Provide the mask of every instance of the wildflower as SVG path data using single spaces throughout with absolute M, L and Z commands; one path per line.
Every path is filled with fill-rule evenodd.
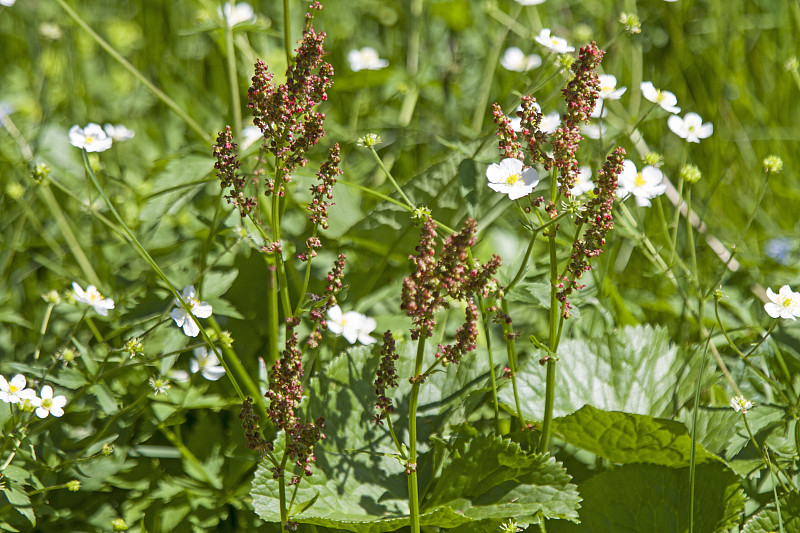
M 369 147 L 377 145 L 382 142 L 380 137 L 376 134 L 372 133 L 369 133 L 358 139 L 357 144 L 362 147 Z
M 779 289 L 779 293 L 775 294 L 770 287 L 766 292 L 767 296 L 771 301 L 763 306 L 765 310 L 772 318 L 780 318 L 796 320 L 796 317 L 800 317 L 800 293 L 792 291 L 788 285 L 784 285 Z
M 81 355 L 69 346 L 63 349 L 56 352 L 55 356 L 56 360 L 62 361 L 65 367 L 74 362 L 75 359 Z
M 776 173 L 780 172 L 783 168 L 783 161 L 779 156 L 775 155 L 770 155 L 763 160 L 762 164 L 766 173 Z
M 607 116 L 608 110 L 603 101 L 599 98 L 598 98 L 590 115 L 591 118 L 601 118 Z
M 500 529 L 502 533 L 517 533 L 525 529 L 523 527 L 519 526 L 515 519 L 511 518 L 508 522 L 505 522 L 500 525 Z
M 122 351 L 128 352 L 130 359 L 137 355 L 142 355 L 143 351 L 143 345 L 141 341 L 138 337 L 132 337 L 126 341 Z
M 597 75 L 600 83 L 599 88 L 598 98 L 613 100 L 620 99 L 621 95 L 625 93 L 627 88 L 626 87 L 616 88 L 617 81 L 615 76 L 610 74 L 605 74 L 601 75 Z
M 81 129 L 78 125 L 74 125 L 69 131 L 69 138 L 72 145 L 79 148 L 84 149 L 88 152 L 102 152 L 110 148 L 113 141 L 99 125 L 95 123 L 89 123 L 85 128 Z
M 636 199 L 637 206 L 651 206 L 650 199 L 654 198 L 664 193 L 666 189 L 666 185 L 661 183 L 663 180 L 663 173 L 657 168 L 650 166 L 645 166 L 641 172 L 637 171 L 635 164 L 629 160 L 623 160 L 623 168 L 618 178 L 619 188 L 618 193 L 619 197 L 623 199 L 632 194 Z
M 800 60 L 795 56 L 790 56 L 787 60 L 784 66 L 787 71 L 792 72 L 797 72 L 800 68 Z
M 561 124 L 561 120 L 560 116 L 558 112 L 552 112 L 548 114 L 543 116 L 539 127 L 542 132 L 546 134 L 551 134 L 555 132 Z
M 156 396 L 162 393 L 166 395 L 167 391 L 170 387 L 170 382 L 165 378 L 161 376 L 156 377 L 150 377 L 148 381 L 150 386 L 153 390 Z
M 52 169 L 45 163 L 40 162 L 33 165 L 32 177 L 36 183 L 41 183 L 48 176 Z
M 380 58 L 378 52 L 374 49 L 370 47 L 364 47 L 359 50 L 351 50 L 348 54 L 347 58 L 351 69 L 355 72 L 362 70 L 379 70 L 387 67 L 389 63 L 388 60 Z
M 259 128 L 253 125 L 249 125 L 242 129 L 241 140 L 241 148 L 244 150 L 252 145 L 262 137 L 262 133 Z
M 679 113 L 681 109 L 675 105 L 677 102 L 677 98 L 672 92 L 659 90 L 655 88 L 651 81 L 640 83 L 641 92 L 645 99 L 658 105 L 670 113 Z
M 596 124 L 583 124 L 580 128 L 582 134 L 591 139 L 598 139 L 605 134 L 608 128 L 605 124 L 600 125 Z
M 540 33 L 533 39 L 538 43 L 555 53 L 564 54 L 574 52 L 575 48 L 569 45 L 565 39 L 555 36 L 551 36 L 550 29 L 545 28 L 540 31 Z
M 16 0 L 0 0 L 0 5 L 8 7 L 14 6 Z
M 42 387 L 40 394 L 40 398 L 36 398 L 32 401 L 37 408 L 34 413 L 40 418 L 44 419 L 51 414 L 56 417 L 61 417 L 64 413 L 63 407 L 66 405 L 67 401 L 64 395 L 53 396 L 53 389 L 48 384 Z
M 668 120 L 668 126 L 671 131 L 680 137 L 686 139 L 688 142 L 699 143 L 701 139 L 711 136 L 713 132 L 713 126 L 711 122 L 703 123 L 701 117 L 696 113 L 690 112 L 685 115 L 685 119 L 676 115 L 670 116 Z
M 679 175 L 681 179 L 690 184 L 694 184 L 700 180 L 702 176 L 701 172 L 697 166 L 690 164 L 685 164 L 680 170 Z
M 192 373 L 196 373 L 200 371 L 202 376 L 206 379 L 212 381 L 216 381 L 222 377 L 225 373 L 225 369 L 220 364 L 218 357 L 214 351 L 209 352 L 206 347 L 198 347 L 193 350 L 193 358 L 190 362 L 190 369 Z
M 547 0 L 514 0 L 518 3 L 524 6 L 538 5 L 543 3 Z
M 193 285 L 187 285 L 182 292 L 182 299 L 193 315 L 198 318 L 208 318 L 212 313 L 212 306 L 206 302 L 200 301 L 195 297 L 196 292 Z M 184 332 L 187 336 L 196 337 L 199 333 L 199 328 L 186 310 L 181 306 L 181 302 L 176 298 L 173 303 L 177 306 L 171 311 L 170 315 L 178 327 L 182 327 Z
M 507 70 L 519 72 L 526 72 L 538 67 L 542 64 L 542 58 L 537 54 L 525 55 L 519 47 L 509 47 L 505 52 L 500 61 L 501 65 Z
M 328 319 L 328 329 L 335 334 L 341 334 L 351 345 L 357 341 L 367 345 L 373 344 L 376 340 L 368 334 L 376 328 L 376 321 L 372 318 L 364 315 L 355 311 L 349 311 L 343 314 L 341 309 L 338 305 L 334 305 L 327 311 Z
M 9 383 L 4 376 L 0 375 L 0 400 L 9 403 L 19 403 L 23 400 L 33 400 L 36 396 L 35 391 L 26 387 L 26 378 L 21 374 L 16 374 Z
M 248 3 L 241 3 L 235 4 L 232 2 L 227 2 L 222 6 L 217 8 L 218 15 L 224 19 L 228 27 L 232 27 L 240 23 L 247 22 L 255 22 L 255 17 L 253 8 Z
M 570 190 L 570 194 L 573 196 L 579 196 L 593 190 L 595 186 L 592 180 L 592 173 L 590 167 L 586 166 L 581 166 L 578 174 L 578 178 L 574 186 Z
M 486 175 L 489 182 L 488 184 L 491 189 L 508 195 L 510 200 L 515 200 L 528 195 L 539 182 L 538 173 L 534 168 L 523 169 L 523 162 L 515 158 L 507 158 L 498 163 L 492 164 L 487 168 Z
M 754 407 L 753 403 L 745 398 L 744 396 L 739 396 L 735 397 L 732 397 L 729 404 L 736 412 L 740 412 L 744 414 Z
M 641 33 L 641 24 L 639 19 L 637 15 L 628 13 L 622 12 L 619 18 L 619 22 L 624 25 L 627 32 L 631 34 L 636 34 Z
M 92 306 L 96 312 L 102 316 L 107 316 L 110 309 L 114 309 L 115 305 L 113 299 L 105 298 L 97 289 L 94 285 L 89 285 L 85 291 L 74 281 L 72 285 L 73 290 L 76 301 Z
M 123 125 L 119 124 L 117 125 L 113 125 L 109 123 L 104 124 L 104 130 L 107 135 L 114 141 L 120 142 L 123 141 L 128 140 L 134 137 L 135 133 L 127 128 Z

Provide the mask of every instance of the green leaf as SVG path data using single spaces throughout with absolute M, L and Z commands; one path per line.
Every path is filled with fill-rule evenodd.
M 207 273 L 204 279 L 202 298 L 206 300 L 220 297 L 225 294 L 237 278 L 239 271 L 235 268 L 231 268 L 225 271 L 212 271 Z
M 2 487 L 3 492 L 11 505 L 30 522 L 32 526 L 36 526 L 36 517 L 28 495 L 21 486 L 10 483 L 9 482 Z
M 600 338 L 580 340 L 574 339 L 564 340 L 559 347 L 555 386 L 555 416 L 563 416 L 573 412 L 588 404 L 607 411 L 621 411 L 667 418 L 693 395 L 695 382 L 700 369 L 700 356 L 679 350 L 670 344 L 667 328 L 646 326 L 630 326 L 609 333 Z M 522 410 L 526 417 L 541 420 L 545 391 L 545 369 L 537 363 L 542 354 L 535 350 L 520 366 L 517 373 L 517 382 Z M 513 410 L 514 398 L 510 387 L 505 387 L 499 394 L 501 401 Z M 703 386 L 714 381 L 713 373 L 709 370 L 703 380 Z
M 742 530 L 742 533 L 776 533 L 780 531 L 780 520 L 782 520 L 783 524 L 783 531 L 787 533 L 800 531 L 800 494 L 796 493 L 791 493 L 780 499 L 780 519 L 777 509 L 774 504 L 760 511 L 748 521 Z
M 602 411 L 588 405 L 574 413 L 554 421 L 554 434 L 569 443 L 619 464 L 634 463 L 651 463 L 671 467 L 684 467 L 689 465 L 691 450 L 691 437 L 683 423 L 628 413 Z M 716 460 L 716 456 L 711 454 L 698 444 L 696 450 L 696 464 Z
M 572 532 L 591 533 L 647 532 L 666 531 L 680 533 L 689 532 L 689 500 L 690 492 L 688 468 L 675 469 L 664 466 L 648 464 L 629 464 L 599 474 L 580 485 L 580 494 L 584 498 L 580 512 L 581 525 L 576 525 L 563 521 L 548 523 L 547 528 L 548 533 L 567 533 Z M 744 508 L 744 497 L 739 478 L 720 462 L 711 462 L 697 465 L 694 500 L 694 533 L 706 533 L 725 532 L 739 520 Z

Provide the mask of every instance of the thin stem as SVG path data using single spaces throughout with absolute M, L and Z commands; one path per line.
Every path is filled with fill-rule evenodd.
M 225 20 L 226 25 L 225 32 L 227 63 L 232 111 L 233 111 L 234 130 L 233 135 L 234 139 L 239 143 L 241 138 L 242 130 L 242 118 L 236 61 L 236 51 L 233 36 L 233 27 L 231 22 L 226 15 Z
M 742 417 L 744 421 L 745 425 L 747 431 L 751 441 L 754 446 L 758 451 L 763 460 L 765 465 L 772 471 L 771 467 L 771 463 L 767 457 L 765 453 L 758 444 L 753 434 L 746 416 L 746 412 L 742 411 Z M 788 492 L 790 492 L 788 488 L 780 478 L 780 476 L 776 476 L 783 489 Z M 791 481 L 790 477 L 789 479 L 790 483 Z
M 517 361 L 516 346 L 510 324 L 503 320 L 503 329 L 507 351 L 508 362 L 511 373 L 511 378 L 516 410 L 520 425 L 524 431 L 526 428 L 526 422 L 523 416 L 520 403 L 516 378 L 517 368 Z M 501 306 L 504 314 L 508 315 L 509 311 L 508 302 L 505 298 L 501 300 Z
M 420 531 L 418 482 L 417 477 L 417 422 L 416 418 L 419 390 L 421 384 L 419 379 L 422 369 L 424 352 L 425 340 L 424 336 L 420 335 L 418 343 L 415 365 L 414 380 L 411 391 L 409 411 L 409 460 L 408 464 L 409 476 L 408 480 L 409 494 L 410 522 L 410 528 L 413 533 L 419 533 Z
M 706 361 L 706 357 L 711 340 L 711 335 L 708 335 L 706 345 L 702 355 L 700 371 L 695 388 L 695 393 L 692 424 L 690 460 L 690 494 L 689 533 L 693 533 L 694 529 L 694 498 L 695 490 L 696 442 L 697 416 L 699 405 L 700 390 Z
M 141 74 L 142 73 L 123 57 L 91 28 L 64 0 L 55 0 L 58 5 L 85 31 L 115 60 L 119 63 L 144 85 L 160 100 L 169 108 L 185 121 L 188 126 L 193 130 L 206 142 L 212 142 L 212 136 L 205 132 L 202 127 L 189 116 L 178 104 Z
M 556 250 L 555 233 L 552 229 L 549 237 L 551 290 L 549 323 L 550 329 L 549 352 L 546 365 L 546 383 L 544 417 L 542 425 L 542 431 L 537 451 L 542 454 L 549 449 L 549 445 L 554 405 L 555 373 L 555 355 L 558 344 L 558 322 L 559 308 L 557 296 L 557 284 L 558 268 Z
M 567 211 L 560 213 L 560 214 L 546 223 L 534 229 L 522 262 L 514 278 L 504 290 L 507 292 L 511 290 L 522 279 L 536 239 L 538 235 L 541 231 L 554 225 L 564 217 L 568 215 Z
M 47 329 L 51 313 L 54 307 L 54 304 L 50 303 L 47 307 L 45 314 L 43 318 L 39 333 L 40 333 L 40 337 L 38 341 L 34 356 L 34 360 L 38 360 L 46 331 Z
M 284 43 L 284 48 L 287 64 L 287 70 L 289 69 L 292 63 L 292 47 L 291 32 L 290 17 L 289 0 L 283 0 L 283 9 Z
M 375 150 L 374 146 L 369 146 L 369 149 L 378 164 L 394 187 L 398 192 L 406 203 L 406 204 L 412 211 L 415 209 L 415 205 L 411 201 L 405 194 L 379 156 Z
M 407 67 L 408 75 L 413 78 L 417 74 L 419 66 L 419 59 L 421 36 L 422 16 L 423 0 L 411 0 L 410 11 L 410 23 L 408 44 L 407 53 Z
M 499 408 L 495 370 L 495 365 L 493 359 L 493 353 L 489 325 L 489 321 L 487 320 L 486 305 L 480 294 L 478 294 L 478 301 L 481 314 L 481 320 L 486 341 L 489 364 L 489 370 L 492 393 L 492 405 L 494 410 L 495 422 L 497 428 L 499 425 Z

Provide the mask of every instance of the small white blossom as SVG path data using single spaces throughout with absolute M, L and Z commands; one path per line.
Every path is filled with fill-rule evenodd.
M 61 395 L 53 397 L 53 389 L 48 385 L 43 386 L 39 397 L 32 400 L 33 405 L 37 407 L 35 414 L 40 418 L 46 418 L 49 414 L 58 417 L 63 416 L 64 412 L 63 408 L 67 402 L 65 396 Z
M 676 106 L 677 100 L 676 96 L 671 92 L 667 91 L 663 91 L 655 88 L 651 81 L 640 83 L 640 89 L 645 99 L 658 105 L 670 113 L 678 113 L 681 111 L 680 107 Z
M 754 406 L 752 402 L 748 400 L 743 396 L 737 396 L 730 399 L 730 405 L 736 412 L 740 412 L 744 414 L 748 412 Z
M 551 112 L 550 114 L 544 115 L 540 123 L 540 129 L 543 133 L 550 134 L 554 133 L 560 125 L 560 114 L 557 112 Z
M 538 5 L 543 3 L 547 0 L 514 0 L 518 3 L 524 6 Z
M 0 5 L 8 7 L 14 6 L 16 0 L 0 0 Z
M 28 400 L 33 401 L 36 396 L 35 391 L 26 387 L 26 378 L 21 374 L 16 374 L 9 383 L 4 376 L 0 375 L 0 400 L 9 403 L 19 403 L 24 400 Z
M 666 184 L 662 184 L 663 174 L 659 169 L 651 166 L 645 166 L 640 173 L 638 172 L 635 165 L 631 160 L 623 160 L 623 169 L 618 178 L 618 196 L 623 199 L 629 195 L 633 195 L 638 206 L 651 206 L 650 199 L 654 198 L 664 193 L 666 189 Z
M 780 318 L 796 320 L 796 317 L 800 317 L 800 293 L 792 291 L 788 285 L 784 285 L 779 290 L 778 294 L 774 293 L 771 288 L 767 289 L 766 293 L 771 302 L 764 304 L 765 311 L 773 318 Z
M 570 190 L 570 194 L 573 196 L 578 196 L 591 191 L 594 189 L 595 185 L 592 179 L 592 173 L 590 167 L 586 166 L 581 166 L 578 175 L 578 179 L 575 184 Z
M 370 47 L 364 47 L 359 50 L 351 50 L 348 54 L 347 58 L 351 68 L 353 71 L 368 70 L 379 70 L 388 66 L 389 64 L 388 60 L 380 58 L 378 52 L 374 49 Z
M 88 152 L 102 152 L 110 148 L 113 141 L 99 125 L 95 123 L 89 123 L 86 127 L 82 129 L 78 125 L 74 125 L 69 131 L 69 138 L 72 145 L 79 148 L 84 149 Z
M 113 299 L 105 298 L 94 285 L 89 285 L 85 292 L 75 281 L 72 284 L 73 291 L 76 301 L 92 306 L 96 312 L 102 316 L 107 316 L 110 309 L 114 309 L 115 305 Z
M 148 381 L 156 396 L 162 393 L 166 395 L 168 390 L 171 386 L 169 380 L 161 376 L 157 377 L 150 377 Z
M 198 318 L 208 318 L 212 313 L 212 306 L 206 302 L 199 301 L 195 296 L 196 293 L 193 285 L 187 285 L 182 292 L 182 299 L 190 309 L 192 314 Z M 170 315 L 178 327 L 182 327 L 184 332 L 187 336 L 196 337 L 199 333 L 199 328 L 194 321 L 181 305 L 179 300 L 175 298 L 174 303 L 177 306 L 171 311 Z
M 226 2 L 222 7 L 218 7 L 217 11 L 219 16 L 224 18 L 228 27 L 232 27 L 240 23 L 247 22 L 255 22 L 256 19 L 253 8 L 247 3 L 239 3 L 234 5 L 232 2 Z
M 211 381 L 216 381 L 225 375 L 225 369 L 220 364 L 218 357 L 213 351 L 209 352 L 206 347 L 198 347 L 193 350 L 193 358 L 190 362 L 190 369 L 192 373 L 196 373 L 200 371 L 203 377 Z
M 257 126 L 251 125 L 243 128 L 242 133 L 242 139 L 241 143 L 242 147 L 242 150 L 245 150 L 257 141 L 262 137 L 262 132 Z
M 508 195 L 510 200 L 515 200 L 528 195 L 538 183 L 539 179 L 537 171 L 533 168 L 523 169 L 523 162 L 515 158 L 507 158 L 498 163 L 492 164 L 487 169 L 486 174 L 488 181 L 488 186 L 495 191 Z
M 108 136 L 112 138 L 114 142 L 115 141 L 119 142 L 131 139 L 135 136 L 135 132 L 120 124 L 114 125 L 107 123 L 104 126 L 104 130 Z
M 373 319 L 355 311 L 349 311 L 344 314 L 339 306 L 335 305 L 328 310 L 327 314 L 328 318 L 328 329 L 335 334 L 344 336 L 349 343 L 353 344 L 357 341 L 367 345 L 373 344 L 376 340 L 368 334 L 376 328 L 377 322 Z
M 608 110 L 601 99 L 598 99 L 595 103 L 592 113 L 589 115 L 593 118 L 601 118 L 607 116 Z
M 691 112 L 686 114 L 684 119 L 676 115 L 668 117 L 668 126 L 672 132 L 689 142 L 699 143 L 700 139 L 704 139 L 712 135 L 713 131 L 713 124 L 709 122 L 703 123 L 701 117 L 696 113 Z
M 607 126 L 604 124 L 600 125 L 591 123 L 589 124 L 584 124 L 580 126 L 581 133 L 589 138 L 594 139 L 598 139 L 607 132 Z
M 552 51 L 561 54 L 574 52 L 575 48 L 569 45 L 565 39 L 555 36 L 551 36 L 550 29 L 545 28 L 540 31 L 540 33 L 533 39 L 538 43 Z
M 610 74 L 603 74 L 598 76 L 599 82 L 600 83 L 599 88 L 598 97 L 601 99 L 606 99 L 613 100 L 620 99 L 621 95 L 625 93 L 627 88 L 625 87 L 616 88 L 617 81 L 615 76 Z
M 519 47 L 510 47 L 505 51 L 503 56 L 500 61 L 501 65 L 507 70 L 519 72 L 525 72 L 538 67 L 543 63 L 541 57 L 537 54 L 526 55 Z

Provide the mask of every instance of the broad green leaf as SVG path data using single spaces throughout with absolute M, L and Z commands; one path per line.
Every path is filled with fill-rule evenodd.
M 2 490 L 11 505 L 30 522 L 32 526 L 36 526 L 36 516 L 29 497 L 22 487 L 15 484 L 9 483 L 2 486 Z
M 225 294 L 236 279 L 239 273 L 236 268 L 231 268 L 224 271 L 216 270 L 207 273 L 204 279 L 202 299 L 217 298 Z
M 562 341 L 558 350 L 559 359 L 556 365 L 555 398 L 554 415 L 563 416 L 573 412 L 588 404 L 607 411 L 619 411 L 663 417 L 668 417 L 694 394 L 695 380 L 700 370 L 700 356 L 683 352 L 670 344 L 666 328 L 646 326 L 629 326 L 609 333 L 600 338 L 580 340 L 572 339 Z M 541 356 L 536 351 L 522 362 L 516 375 L 522 409 L 525 416 L 532 419 L 542 419 L 545 390 L 545 368 L 537 363 Z M 513 392 L 509 386 L 500 391 L 500 400 L 513 409 L 514 403 Z M 713 381 L 713 375 L 708 369 L 703 381 L 704 385 Z
M 650 463 L 672 467 L 684 467 L 689 465 L 691 450 L 691 438 L 686 428 L 682 423 L 640 415 L 627 413 L 602 411 L 588 405 L 573 414 L 554 420 L 554 434 L 569 443 L 605 458 L 614 463 Z M 715 460 L 715 456 L 707 452 L 699 443 L 696 448 L 696 463 L 700 463 Z
M 754 516 L 749 519 L 742 530 L 742 533 L 776 533 L 780 531 L 780 520 L 783 524 L 783 531 L 787 533 L 800 531 L 800 496 L 796 493 L 791 493 L 780 499 L 780 516 L 774 503 L 759 512 Z
M 683 533 L 689 531 L 689 500 L 690 492 L 688 468 L 675 469 L 664 466 L 648 464 L 628 464 L 599 474 L 579 486 L 583 500 L 580 512 L 580 526 L 563 521 L 547 523 L 547 533 L 570 533 L 668 532 Z M 738 521 L 744 508 L 744 497 L 739 478 L 720 462 L 711 462 L 697 465 L 694 498 L 694 533 L 708 533 L 725 532 Z

